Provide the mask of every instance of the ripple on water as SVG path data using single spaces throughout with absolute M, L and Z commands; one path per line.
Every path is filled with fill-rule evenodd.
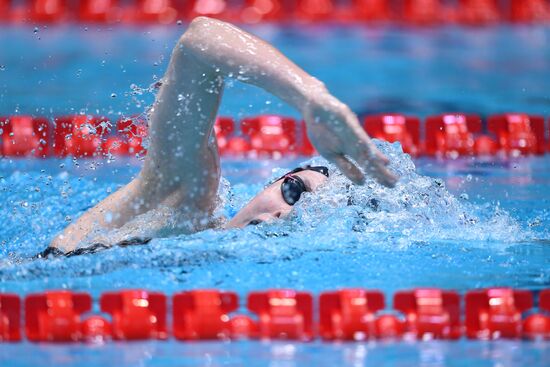
M 408 155 L 403 154 L 399 145 L 377 142 L 378 146 L 391 160 L 390 168 L 400 175 L 400 181 L 394 189 L 388 189 L 369 179 L 363 187 L 354 185 L 332 167 L 329 182 L 313 193 L 305 193 L 288 219 L 239 230 L 209 230 L 189 235 L 155 239 L 147 246 L 111 249 L 98 254 L 44 261 L 28 260 L 29 256 L 44 248 L 54 234 L 64 227 L 67 217 L 74 218 L 115 189 L 116 185 L 110 181 L 75 177 L 65 172 L 55 175 L 14 173 L 1 179 L 2 211 L 7 214 L 0 235 L 3 242 L 0 278 L 8 289 L 29 289 L 44 287 L 92 288 L 96 290 L 117 287 L 145 286 L 167 290 L 180 288 L 184 286 L 236 288 L 242 290 L 264 287 L 290 286 L 314 289 L 346 285 L 371 285 L 386 289 L 398 286 L 426 284 L 452 285 L 458 270 L 469 285 L 481 284 L 494 273 L 503 272 L 514 279 L 525 261 L 520 254 L 510 260 L 506 253 L 515 242 L 529 240 L 531 233 L 498 206 L 473 204 L 449 193 L 442 180 L 420 175 Z M 235 184 L 232 188 L 224 179 L 219 190 L 223 199 L 220 209 L 221 214 L 234 213 L 261 189 L 261 185 Z M 548 281 L 548 275 L 532 264 L 525 272 L 542 284 Z M 322 158 L 317 157 L 306 162 L 312 164 L 329 164 Z M 277 168 L 271 175 L 274 179 L 286 170 Z M 431 264 L 431 270 L 426 269 L 425 264 Z M 504 254 L 499 258 L 494 251 Z

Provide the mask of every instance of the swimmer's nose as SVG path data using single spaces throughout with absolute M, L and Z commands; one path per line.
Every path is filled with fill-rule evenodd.
M 278 219 L 283 219 L 288 216 L 288 215 L 290 212 L 290 210 L 287 211 L 283 210 L 279 210 L 272 213 L 270 213 L 263 215 L 262 220 L 267 222 L 272 221 Z
M 260 215 L 249 221 L 247 225 L 257 225 L 265 222 L 268 223 L 273 221 L 277 219 L 283 218 L 289 213 L 285 213 L 285 212 L 281 210 L 273 213 L 264 213 Z
M 268 223 L 271 222 L 277 218 L 273 215 L 268 213 L 264 213 L 255 217 L 251 222 L 257 222 L 257 224 L 263 223 L 266 222 Z
M 272 213 L 273 219 L 284 219 L 289 216 L 292 210 L 292 207 L 289 206 L 288 208 L 282 208 Z

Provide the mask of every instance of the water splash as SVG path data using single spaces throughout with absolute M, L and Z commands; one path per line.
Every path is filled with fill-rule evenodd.
M 520 279 L 517 275 L 523 265 L 529 277 L 536 275 L 535 283 L 545 282 L 548 276 L 536 272 L 536 262 L 523 260 L 530 253 L 509 255 L 509 248 L 520 249 L 521 243 L 533 237 L 529 227 L 521 225 L 504 210 L 491 204 L 476 205 L 451 194 L 441 180 L 420 175 L 409 157 L 401 152 L 399 145 L 376 142 L 379 149 L 390 158 L 392 170 L 401 176 L 396 188 L 388 189 L 369 179 L 364 186 L 355 186 L 329 164 L 331 175 L 329 181 L 314 193 L 306 193 L 296 205 L 290 217 L 273 223 L 232 230 L 211 229 L 193 234 L 156 238 L 147 245 L 127 248 L 114 248 L 97 254 L 43 261 L 29 260 L 29 256 L 43 249 L 54 234 L 64 228 L 66 215 L 74 219 L 90 206 L 90 202 L 98 202 L 117 186 L 107 179 L 78 178 L 65 172 L 55 175 L 14 173 L 2 179 L 3 209 L 9 211 L 17 203 L 17 210 L 6 217 L 6 227 L 0 229 L 0 239 L 4 241 L 0 271 L 4 287 L 27 290 L 46 286 L 91 289 L 97 292 L 114 287 L 150 287 L 167 291 L 179 289 L 186 284 L 195 287 L 225 287 L 243 290 L 269 286 L 288 286 L 314 289 L 337 285 L 370 284 L 384 288 L 422 281 L 427 274 L 426 265 L 446 286 L 450 284 L 443 274 L 470 270 L 470 278 L 476 281 L 475 285 L 483 284 L 479 277 L 490 279 L 495 271 L 510 272 L 510 279 Z M 262 184 L 238 184 L 231 186 L 224 178 L 220 184 L 217 216 L 231 216 L 262 189 Z M 324 159 L 316 157 L 303 164 L 328 164 Z M 273 179 L 285 173 L 287 169 L 274 169 L 271 175 Z M 391 281 L 380 275 L 388 272 L 395 274 Z M 39 191 L 27 191 L 21 187 L 40 187 Z
M 296 207 L 293 227 L 313 228 L 317 231 L 319 227 L 330 228 L 331 232 L 346 233 L 355 233 L 361 241 L 386 239 L 386 243 L 404 245 L 419 241 L 445 240 L 484 241 L 495 241 L 512 242 L 529 236 L 510 215 L 498 207 L 478 206 L 469 203 L 465 197 L 456 197 L 447 190 L 443 180 L 423 176 L 417 173 L 416 168 L 409 155 L 402 153 L 399 143 L 391 144 L 377 141 L 378 148 L 391 159 L 389 168 L 401 177 L 395 188 L 387 188 L 368 178 L 364 186 L 354 185 L 332 166 L 330 180 L 318 192 L 306 195 Z M 327 165 L 326 161 L 321 158 L 314 158 L 308 164 Z

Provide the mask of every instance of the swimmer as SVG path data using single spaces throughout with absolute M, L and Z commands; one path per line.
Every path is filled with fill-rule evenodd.
M 218 201 L 217 193 L 220 180 L 220 161 L 213 129 L 226 78 L 233 78 L 259 87 L 287 102 L 301 113 L 306 123 L 310 140 L 321 155 L 334 164 L 354 183 L 363 185 L 366 173 L 385 186 L 392 187 L 398 178 L 387 169 L 388 159 L 378 151 L 361 126 L 355 114 L 344 104 L 329 93 L 322 82 L 309 75 L 266 42 L 228 23 L 204 17 L 198 17 L 192 21 L 177 43 L 150 113 L 149 122 L 149 135 L 150 143 L 143 167 L 136 178 L 89 210 L 52 240 L 50 246 L 38 257 L 45 257 L 50 254 L 77 254 L 118 245 L 128 245 L 147 242 L 154 237 L 191 233 L 219 226 L 213 215 Z M 329 170 L 325 167 L 302 167 L 294 170 L 272 183 L 256 196 L 226 224 L 224 228 L 237 228 L 286 217 L 303 192 L 313 191 L 327 180 Z M 141 216 L 152 220 L 135 220 Z M 122 238 L 112 232 L 124 234 Z

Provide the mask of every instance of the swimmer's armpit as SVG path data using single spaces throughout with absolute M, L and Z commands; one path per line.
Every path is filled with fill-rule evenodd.
M 57 248 L 53 247 L 48 247 L 43 251 L 33 257 L 33 259 L 47 259 L 51 257 L 55 258 L 62 257 L 70 257 L 88 254 L 91 254 L 111 248 L 113 246 L 109 246 L 100 243 L 96 243 L 88 247 L 76 249 L 65 253 Z M 148 244 L 152 239 L 151 237 L 142 238 L 134 237 L 120 242 L 114 245 L 120 247 L 124 247 L 144 245 Z

